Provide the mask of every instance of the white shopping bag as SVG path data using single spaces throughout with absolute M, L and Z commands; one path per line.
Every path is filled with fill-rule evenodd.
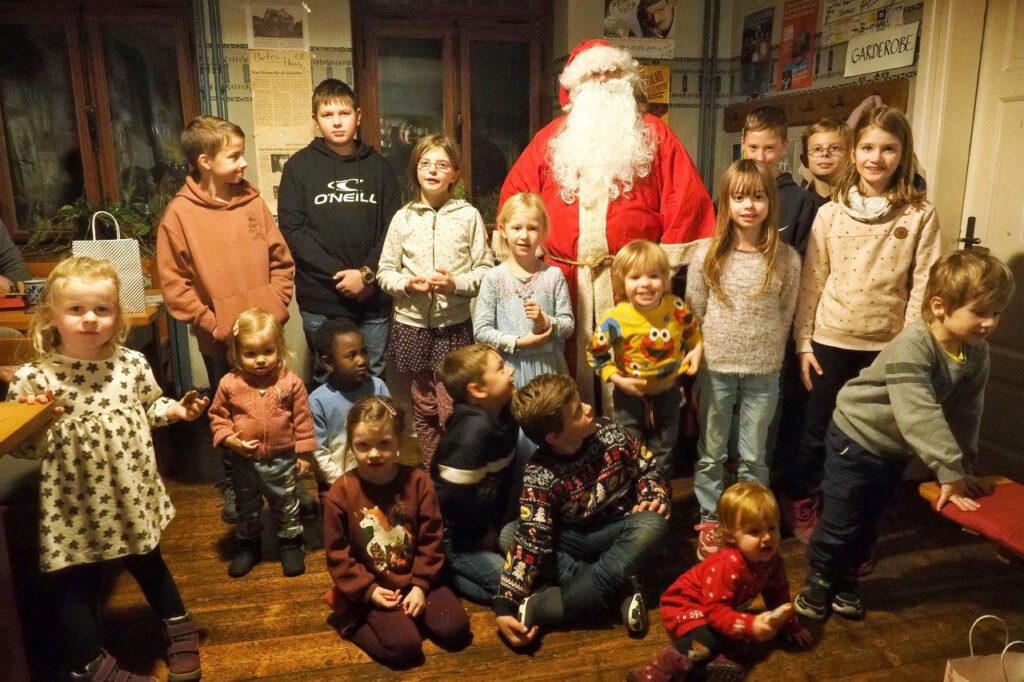
M 72 253 L 76 256 L 86 256 L 97 259 L 105 259 L 112 262 L 120 277 L 120 302 L 125 312 L 132 313 L 144 312 L 146 307 L 145 288 L 142 271 L 139 244 L 135 239 L 122 239 L 120 229 L 115 217 L 107 211 L 97 211 L 91 218 L 91 240 L 73 240 L 72 245 Z M 117 239 L 96 239 L 96 219 L 101 215 L 107 216 L 115 227 Z
M 1003 620 L 994 615 L 984 615 L 977 619 L 971 627 L 969 635 L 970 656 L 947 660 L 944 682 L 1024 682 L 1024 654 L 1007 651 L 1015 645 L 1024 645 L 1024 640 L 1010 641 L 1007 626 Z M 986 619 L 993 619 L 1002 624 L 1004 631 L 1004 646 L 1001 654 L 975 655 L 973 645 L 973 632 L 978 623 Z

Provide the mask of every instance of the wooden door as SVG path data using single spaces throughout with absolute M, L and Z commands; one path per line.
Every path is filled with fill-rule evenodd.
M 992 371 L 988 386 L 981 432 L 983 466 L 1024 477 L 1024 431 L 1021 427 L 1021 406 L 1024 402 L 1024 187 L 1021 180 L 1020 156 L 1024 146 L 1024 0 L 988 0 L 964 207 L 965 224 L 970 217 L 976 218 L 976 234 L 982 244 L 1011 266 L 1018 287 L 1016 296 L 1002 316 L 1000 326 L 991 339 Z

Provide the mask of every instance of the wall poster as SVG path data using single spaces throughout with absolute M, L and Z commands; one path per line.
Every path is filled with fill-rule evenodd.
M 771 62 L 771 43 L 774 12 L 774 7 L 769 7 L 744 17 L 741 53 L 741 93 L 747 96 L 754 96 L 762 94 L 770 90 L 772 85 Z
M 785 3 L 783 12 L 782 29 L 778 63 L 776 69 L 775 90 L 788 90 L 809 87 L 813 79 L 814 40 L 817 27 L 818 7 L 818 0 L 791 0 Z

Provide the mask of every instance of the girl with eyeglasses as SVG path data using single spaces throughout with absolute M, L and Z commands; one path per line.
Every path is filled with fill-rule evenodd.
M 436 368 L 448 353 L 474 342 L 470 305 L 479 288 L 482 277 L 495 263 L 487 241 L 487 231 L 480 212 L 465 200 L 452 198 L 452 192 L 460 177 L 460 150 L 452 139 L 443 135 L 429 135 L 419 140 L 412 152 L 409 169 L 410 178 L 418 189 L 418 197 L 397 212 L 391 222 L 380 259 L 377 278 L 382 289 L 394 298 L 394 322 L 391 328 L 386 354 L 388 360 L 401 375 L 410 377 L 414 425 L 422 457 L 422 466 L 427 471 L 441 434 L 441 428 L 452 409 L 452 402 L 437 375 Z

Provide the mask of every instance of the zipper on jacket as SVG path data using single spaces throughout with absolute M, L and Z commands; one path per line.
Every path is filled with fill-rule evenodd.
M 436 274 L 436 226 L 438 211 L 431 208 L 433 213 L 431 230 L 432 229 L 431 249 L 432 253 L 432 269 Z M 432 289 L 430 295 L 430 302 L 427 313 L 427 329 L 432 329 L 432 324 L 431 320 L 433 310 L 436 300 L 436 295 Z

